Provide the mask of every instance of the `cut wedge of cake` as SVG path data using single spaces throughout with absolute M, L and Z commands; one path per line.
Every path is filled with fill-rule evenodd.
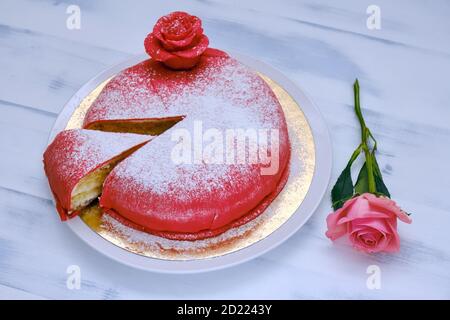
M 126 133 L 113 133 L 80 129 L 61 131 L 48 147 L 44 154 L 44 168 L 57 205 L 57 209 L 62 220 L 66 220 L 75 216 L 84 208 L 97 198 L 101 193 L 104 180 L 111 170 L 121 161 L 153 138 L 152 136 Z

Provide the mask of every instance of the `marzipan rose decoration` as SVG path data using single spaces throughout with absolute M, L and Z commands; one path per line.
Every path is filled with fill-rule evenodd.
M 154 60 L 159 61 L 171 68 L 179 70 L 189 69 L 195 66 L 199 61 L 201 56 L 205 51 L 209 45 L 209 41 L 207 36 L 203 34 L 203 30 L 201 20 L 197 17 L 184 12 L 174 12 L 160 18 L 156 23 L 152 32 L 146 38 L 144 44 L 146 51 Z
M 412 222 L 408 214 L 403 211 L 390 197 L 391 196 L 383 180 L 375 155 L 377 148 L 377 142 L 365 122 L 361 110 L 359 98 L 359 84 L 357 79 L 354 85 L 355 112 L 361 125 L 361 143 L 353 153 L 347 165 L 338 178 L 336 183 L 332 190 L 332 205 L 335 212 L 328 215 L 326 236 L 332 240 L 347 236 L 354 248 L 367 253 L 386 252 L 397 252 L 400 248 L 400 241 L 397 229 L 397 219 L 406 223 Z M 353 163 L 362 152 L 366 159 L 360 170 L 356 183 L 352 183 L 351 168 Z

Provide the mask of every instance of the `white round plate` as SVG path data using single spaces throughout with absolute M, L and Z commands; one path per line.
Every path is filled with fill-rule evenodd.
M 216 270 L 242 263 L 261 255 L 281 244 L 304 225 L 316 209 L 324 195 L 328 185 L 331 173 L 332 159 L 332 152 L 329 134 L 325 122 L 318 109 L 305 93 L 279 71 L 268 65 L 245 55 L 232 53 L 232 56 L 249 67 L 266 75 L 279 84 L 294 98 L 306 117 L 313 134 L 316 158 L 315 169 L 312 182 L 305 198 L 293 216 L 286 221 L 282 226 L 265 238 L 243 249 L 217 257 L 193 260 L 165 260 L 147 257 L 127 251 L 106 240 L 92 230 L 78 217 L 66 222 L 70 229 L 91 247 L 114 260 L 139 269 L 150 271 L 166 273 L 195 273 Z M 82 100 L 101 83 L 126 68 L 148 59 L 148 55 L 137 55 L 101 73 L 86 83 L 67 103 L 58 117 L 50 133 L 49 144 L 56 135 L 65 128 L 71 116 Z

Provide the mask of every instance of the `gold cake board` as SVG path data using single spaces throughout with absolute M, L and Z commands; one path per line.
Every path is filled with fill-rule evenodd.
M 193 241 L 182 241 L 170 240 L 155 236 L 129 228 L 110 217 L 102 214 L 98 206 L 92 206 L 81 214 L 81 219 L 95 232 L 108 241 L 121 248 L 130 252 L 148 257 L 169 260 L 187 260 L 211 258 L 231 253 L 247 247 L 267 237 L 281 226 L 293 215 L 304 199 L 311 184 L 315 167 L 315 152 L 313 134 L 306 118 L 296 101 L 277 83 L 269 77 L 258 73 L 271 88 L 282 106 L 287 122 L 291 146 L 290 174 L 286 185 L 277 197 L 262 214 L 252 221 L 242 226 L 231 229 L 221 235 L 208 239 Z M 73 113 L 66 125 L 66 129 L 81 128 L 87 110 L 110 79 L 108 79 L 91 91 L 80 103 Z

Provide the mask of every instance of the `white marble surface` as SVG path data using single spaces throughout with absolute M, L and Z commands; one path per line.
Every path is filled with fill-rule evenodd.
M 0 298 L 95 298 L 106 299 L 141 298 L 365 298 L 450 298 L 450 176 L 447 168 L 450 161 L 450 19 L 450 2 L 445 0 L 423 1 L 355 0 L 337 1 L 257 0 L 221 1 L 209 0 L 187 1 L 91 1 L 57 0 L 50 1 L 0 0 Z M 399 226 L 402 242 L 401 252 L 394 255 L 364 255 L 343 244 L 332 245 L 325 236 L 325 218 L 330 210 L 330 200 L 326 197 L 307 225 L 280 247 L 253 261 L 226 270 L 196 275 L 161 275 L 134 270 L 106 258 L 84 244 L 59 221 L 52 205 L 42 168 L 41 158 L 50 128 L 63 105 L 78 88 L 100 71 L 142 50 L 142 41 L 158 16 L 177 9 L 186 10 L 202 17 L 213 46 L 249 54 L 278 68 L 309 93 L 324 115 L 331 131 L 335 158 L 332 180 L 336 178 L 358 140 L 358 127 L 352 111 L 352 81 L 358 76 L 362 87 L 362 101 L 368 124 L 377 137 L 381 147 L 379 161 L 394 199 L 413 215 L 413 224 Z M 381 7 L 382 30 L 369 30 L 366 26 L 366 9 L 371 3 Z M 67 30 L 66 25 L 66 7 L 77 3 L 81 8 L 81 30 Z M 82 281 L 79 291 L 66 288 L 66 268 L 70 265 L 80 265 Z M 374 264 L 381 268 L 381 290 L 370 290 L 366 287 L 367 267 Z

